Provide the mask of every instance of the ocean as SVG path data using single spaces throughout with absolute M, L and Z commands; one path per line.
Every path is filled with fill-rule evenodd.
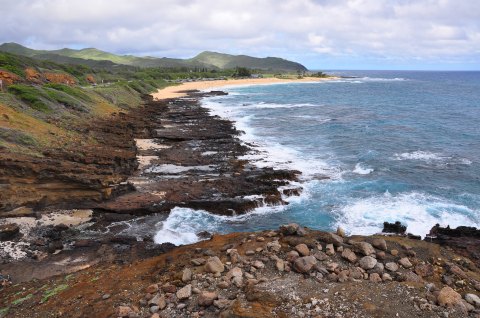
M 437 223 L 454 227 L 461 225 L 480 227 L 480 72 L 360 71 L 329 71 L 333 75 L 350 76 L 336 80 L 319 82 L 230 87 L 225 89 L 230 95 L 205 99 L 203 105 L 211 109 L 211 113 L 235 121 L 238 129 L 244 131 L 240 138 L 246 143 L 255 145 L 255 150 L 246 157 L 256 165 L 295 169 L 302 172 L 300 185 L 305 189 L 300 197 L 290 197 L 286 206 L 262 207 L 246 215 L 231 217 L 215 216 L 203 211 L 175 208 L 167 218 L 158 223 L 157 242 L 170 241 L 177 244 L 191 243 L 197 240 L 195 233 L 205 231 L 221 233 L 275 229 L 282 224 L 295 222 L 313 229 L 334 230 L 340 225 L 349 234 L 372 234 L 382 231 L 383 222 L 400 221 L 406 225 L 408 232 L 423 236 Z

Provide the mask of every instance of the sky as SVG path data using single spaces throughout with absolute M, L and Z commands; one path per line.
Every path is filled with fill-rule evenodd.
M 35 49 L 83 48 L 92 47 L 119 54 L 131 54 L 145 56 L 190 58 L 205 50 L 234 54 L 245 54 L 259 57 L 278 56 L 299 62 L 311 69 L 325 70 L 336 69 L 476 70 L 480 70 L 480 0 L 116 0 L 0 0 L 1 23 L 0 28 L 0 42 L 16 42 Z

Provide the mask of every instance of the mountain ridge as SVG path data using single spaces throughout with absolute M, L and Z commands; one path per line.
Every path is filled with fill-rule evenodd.
M 266 57 L 262 58 L 245 55 L 234 55 L 209 51 L 205 51 L 189 59 L 182 59 L 163 57 L 142 57 L 131 55 L 119 55 L 93 48 L 75 49 L 66 48 L 55 50 L 37 50 L 29 48 L 14 42 L 0 44 L 0 51 L 21 55 L 37 59 L 46 60 L 62 63 L 79 64 L 80 60 L 85 60 L 87 64 L 96 64 L 92 61 L 99 61 L 104 62 L 108 61 L 116 64 L 133 66 L 143 68 L 150 67 L 173 68 L 177 67 L 194 68 L 221 69 L 232 69 L 238 67 L 243 67 L 265 71 L 297 72 L 308 70 L 302 64 L 277 57 Z

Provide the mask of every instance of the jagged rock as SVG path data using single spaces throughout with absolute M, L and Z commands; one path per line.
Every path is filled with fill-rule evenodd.
M 183 271 L 182 276 L 182 281 L 184 282 L 188 282 L 192 280 L 192 273 L 191 269 L 187 268 L 186 267 Z
M 299 253 L 302 256 L 306 256 L 310 255 L 310 251 L 307 245 L 305 244 L 299 244 L 295 246 L 295 248 Z
M 320 261 L 324 261 L 324 260 L 328 259 L 328 257 L 325 253 L 321 251 L 317 251 L 317 252 L 313 254 L 313 255 L 316 259 Z
M 293 267 L 297 272 L 302 273 L 309 273 L 312 268 L 317 262 L 314 256 L 305 256 L 305 257 L 301 257 L 296 259 L 293 265 Z
M 278 253 L 281 249 L 281 244 L 276 240 L 273 241 L 268 243 L 267 244 L 267 249 L 270 251 L 276 252 Z
M 218 300 L 218 294 L 215 292 L 204 291 L 199 295 L 197 301 L 199 306 L 204 306 L 206 307 L 212 305 L 217 298 Z
M 385 239 L 381 238 L 374 238 L 372 241 L 372 245 L 376 248 L 381 249 L 379 250 L 386 251 L 387 249 L 387 245 Z
M 341 256 L 345 259 L 346 259 L 351 263 L 355 263 L 357 259 L 357 258 L 356 254 L 352 251 L 350 249 L 346 248 L 342 253 Z
M 330 272 L 335 272 L 339 266 L 339 264 L 335 262 L 331 262 L 327 264 L 327 270 Z
M 370 256 L 365 256 L 359 260 L 359 265 L 362 269 L 367 270 L 374 268 L 377 263 L 377 260 L 374 258 Z
M 318 240 L 329 244 L 332 244 L 337 247 L 342 245 L 343 243 L 343 238 L 333 233 L 327 232 L 320 232 L 318 236 Z
M 224 265 L 217 256 L 213 256 L 215 257 L 210 257 L 207 261 L 205 265 L 205 270 L 210 273 L 222 273 L 224 270 Z
M 161 310 L 163 310 L 166 306 L 166 300 L 164 295 L 156 294 L 148 303 L 149 307 L 156 306 Z
M 406 257 L 402 258 L 397 262 L 405 268 L 407 268 L 407 269 L 412 267 L 413 266 L 409 259 Z
M 375 253 L 375 250 L 371 244 L 366 242 L 354 242 L 353 245 L 356 251 L 366 256 L 368 256 Z
M 232 278 L 237 277 L 241 277 L 243 276 L 243 272 L 241 268 L 237 267 L 233 267 L 226 275 L 226 279 L 230 281 Z
M 326 254 L 330 256 L 335 255 L 335 251 L 334 246 L 333 244 L 327 244 L 326 247 Z
M 285 235 L 295 235 L 300 227 L 298 224 L 294 223 L 290 223 L 290 224 L 280 226 L 280 232 Z
M 476 308 L 480 308 L 480 299 L 477 295 L 473 294 L 466 294 L 465 296 L 465 300 L 470 304 L 476 307 Z
M 448 307 L 452 307 L 461 303 L 462 299 L 461 295 L 454 290 L 450 287 L 449 288 L 448 286 L 441 289 L 437 297 L 437 301 L 440 306 Z
M 403 235 L 405 234 L 407 227 L 401 224 L 401 222 L 397 221 L 394 223 L 384 222 L 384 226 L 382 232 L 387 233 L 391 233 Z
M 0 241 L 5 241 L 13 239 L 13 238 L 19 234 L 20 230 L 19 226 L 15 224 L 11 223 L 12 224 L 6 224 L 0 225 Z
M 190 298 L 192 294 L 192 288 L 191 284 L 189 284 L 187 285 L 176 292 L 176 295 L 179 300 L 182 300 Z

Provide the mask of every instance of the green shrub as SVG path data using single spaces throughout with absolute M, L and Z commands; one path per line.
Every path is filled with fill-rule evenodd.
M 49 106 L 44 102 L 44 99 L 48 99 L 48 97 L 44 95 L 44 93 L 32 86 L 25 85 L 21 84 L 16 84 L 8 87 L 8 92 L 9 92 L 15 95 L 30 106 L 32 108 L 39 111 L 44 112 L 50 112 L 51 110 Z
M 92 101 L 91 97 L 89 96 L 80 89 L 75 87 L 68 86 L 68 85 L 54 83 L 50 83 L 43 86 L 44 87 L 54 89 L 83 100 L 88 101 Z

